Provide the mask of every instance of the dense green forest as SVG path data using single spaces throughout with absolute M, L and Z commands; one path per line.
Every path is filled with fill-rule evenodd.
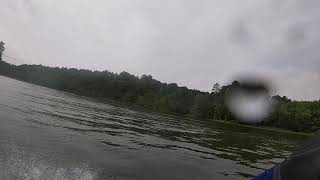
M 0 75 L 2 75 L 38 85 L 84 96 L 96 98 L 103 100 L 115 100 L 124 104 L 142 107 L 147 110 L 208 120 L 217 120 L 236 121 L 236 119 L 228 110 L 225 104 L 225 97 L 227 92 L 236 86 L 239 86 L 239 82 L 235 81 L 230 85 L 220 87 L 219 84 L 214 84 L 212 93 L 189 89 L 186 87 L 180 87 L 174 83 L 169 84 L 158 81 L 149 75 L 145 75 L 138 77 L 125 72 L 118 74 L 107 71 L 100 72 L 81 69 L 68 68 L 48 67 L 40 65 L 15 65 L 2 61 L 2 54 L 4 51 L 4 43 L 0 42 Z M 320 125 L 320 101 L 308 102 L 302 102 L 292 101 L 285 97 L 273 96 L 272 99 L 276 100 L 278 104 L 271 116 L 265 121 L 257 125 L 268 126 L 282 128 L 295 131 L 308 132 L 313 132 L 319 129 Z

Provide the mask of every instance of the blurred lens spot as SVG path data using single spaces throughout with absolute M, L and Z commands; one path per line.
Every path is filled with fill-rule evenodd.
M 227 105 L 230 111 L 241 121 L 245 123 L 258 123 L 262 121 L 269 116 L 272 110 L 272 102 L 269 93 L 269 88 L 262 81 L 254 80 L 246 80 L 238 83 L 239 84 L 234 84 L 230 91 L 227 95 L 226 100 Z

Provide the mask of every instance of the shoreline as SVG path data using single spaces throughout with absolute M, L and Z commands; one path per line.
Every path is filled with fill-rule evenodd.
M 297 132 L 285 129 L 275 127 L 267 126 L 260 126 L 241 124 L 235 121 L 229 120 L 231 121 L 224 120 L 202 119 L 191 118 L 187 116 L 176 114 L 163 113 L 147 109 L 141 106 L 129 104 L 120 101 L 109 99 L 104 99 L 106 98 L 101 99 L 93 97 L 84 96 L 77 94 L 52 88 L 44 86 L 38 84 L 30 83 L 30 82 L 15 78 L 8 76 L 2 75 L 0 76 L 5 77 L 11 79 L 12 79 L 26 83 L 37 86 L 55 90 L 60 92 L 74 95 L 78 96 L 92 100 L 97 101 L 101 103 L 108 104 L 115 106 L 126 108 L 138 111 L 141 111 L 149 113 L 154 114 L 165 116 L 173 118 L 177 118 L 189 120 L 204 121 L 208 123 L 218 123 L 226 125 L 238 126 L 238 127 L 254 129 L 269 132 L 274 132 L 284 134 L 296 135 L 306 137 L 310 137 L 316 133 L 316 132 L 311 133 L 301 132 Z
M 277 128 L 276 127 L 264 126 L 246 125 L 234 122 L 227 121 L 221 120 L 211 120 L 212 122 L 225 124 L 228 125 L 237 126 L 245 128 L 249 128 L 259 130 L 271 132 L 274 132 L 284 134 L 296 135 L 300 136 L 309 137 L 313 136 L 315 133 L 297 132 L 285 129 Z

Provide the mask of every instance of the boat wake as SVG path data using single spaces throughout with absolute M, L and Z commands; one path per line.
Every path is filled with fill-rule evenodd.
M 80 165 L 77 167 L 67 167 L 69 168 L 61 167 L 56 167 L 53 162 L 46 160 L 35 154 L 30 155 L 22 150 L 20 150 L 13 146 L 8 146 L 1 151 L 0 160 L 0 179 L 4 179 L 9 180 L 13 179 L 16 180 L 42 180 L 46 179 L 51 180 L 90 180 L 97 179 L 97 173 L 89 168 L 85 165 Z

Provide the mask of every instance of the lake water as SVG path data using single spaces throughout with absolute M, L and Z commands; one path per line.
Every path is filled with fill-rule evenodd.
M 304 139 L 297 136 L 273 133 L 249 128 L 210 122 L 173 117 L 151 113 L 141 112 L 126 108 L 102 103 L 95 100 L 29 84 L 0 76 L 0 179 L 53 179 L 60 180 L 77 179 L 144 180 L 179 180 L 197 180 L 216 179 L 220 180 L 243 179 L 248 179 L 267 168 L 272 167 L 274 163 L 280 162 L 292 152 Z

